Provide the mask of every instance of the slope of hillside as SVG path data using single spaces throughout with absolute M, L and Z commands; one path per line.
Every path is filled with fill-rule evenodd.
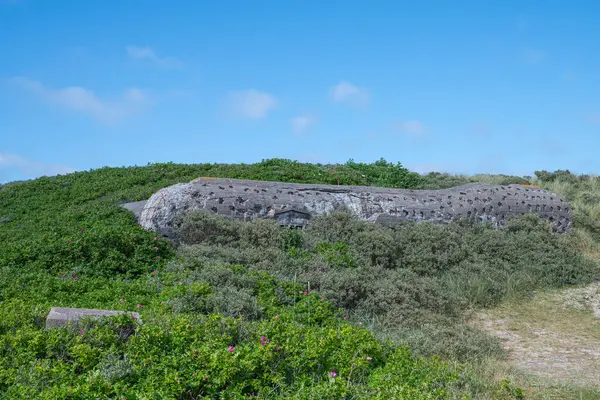
M 507 383 L 492 382 L 472 370 L 479 363 L 504 354 L 498 341 L 465 323 L 471 309 L 496 305 L 508 299 L 526 298 L 532 288 L 553 288 L 598 280 L 598 266 L 579 251 L 584 236 L 589 250 L 596 243 L 594 225 L 569 235 L 553 235 L 547 223 L 530 216 L 514 219 L 505 230 L 461 224 L 445 226 L 409 225 L 393 229 L 362 222 L 340 213 L 316 219 L 306 231 L 281 230 L 269 221 L 239 222 L 199 213 L 188 215 L 180 227 L 184 242 L 179 248 L 136 225 L 133 216 L 118 205 L 147 198 L 160 188 L 204 176 L 314 183 L 366 185 L 406 188 L 442 188 L 474 180 L 524 184 L 524 178 L 499 176 L 459 177 L 437 174 L 422 176 L 382 160 L 372 164 L 353 163 L 325 166 L 274 159 L 251 165 L 200 164 L 196 165 L 156 164 L 145 167 L 107 168 L 3 186 L 0 192 L 0 394 L 12 399 L 163 398 L 341 398 L 458 398 L 467 395 L 477 398 L 518 398 L 522 393 Z M 138 311 L 144 322 L 134 333 L 127 330 L 128 320 L 114 318 L 85 325 L 79 330 L 43 330 L 43 321 L 51 306 L 95 308 Z

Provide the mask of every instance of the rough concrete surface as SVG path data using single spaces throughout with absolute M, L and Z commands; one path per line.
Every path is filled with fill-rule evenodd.
M 66 326 L 76 323 L 82 318 L 90 316 L 97 318 L 122 314 L 131 314 L 134 319 L 141 321 L 138 313 L 121 311 L 74 308 L 62 308 L 52 307 L 46 319 L 46 328 L 50 328 Z
M 199 178 L 189 183 L 181 183 L 161 189 L 146 202 L 129 203 L 122 206 L 137 214 L 139 222 L 143 227 L 168 237 L 174 237 L 173 222 L 180 215 L 193 210 L 201 210 L 239 219 L 268 218 L 277 220 L 281 225 L 304 226 L 312 217 L 325 214 L 338 209 L 345 208 L 362 220 L 391 224 L 407 221 L 424 221 L 440 223 L 448 223 L 459 216 L 480 221 L 488 221 L 497 226 L 502 226 L 508 217 L 521 215 L 530 212 L 536 213 L 551 221 L 557 233 L 571 230 L 572 218 L 570 205 L 559 196 L 545 190 L 515 184 L 503 186 L 473 183 L 443 190 L 415 190 L 357 186 L 344 186 L 227 179 L 223 178 Z

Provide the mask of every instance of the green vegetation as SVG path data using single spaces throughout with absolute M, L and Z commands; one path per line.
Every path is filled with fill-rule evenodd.
M 443 188 L 478 180 L 493 183 L 541 183 L 573 199 L 578 215 L 595 216 L 593 199 L 600 191 L 596 178 L 552 179 L 538 174 L 536 179 L 502 176 L 461 177 L 434 173 L 422 176 L 383 159 L 371 164 L 317 165 L 274 159 L 250 165 L 201 164 L 195 165 L 155 164 L 146 167 L 110 168 L 0 186 L 0 395 L 10 399 L 53 399 L 338 398 L 397 398 L 420 399 L 453 398 L 523 398 L 523 391 L 507 382 L 495 382 L 477 372 L 477 364 L 503 356 L 497 341 L 464 323 L 471 310 L 529 296 L 532 289 L 555 288 L 599 279 L 598 265 L 578 251 L 585 239 L 590 250 L 597 241 L 596 222 L 579 217 L 574 235 L 554 235 L 546 222 L 531 216 L 515 219 L 503 230 L 461 222 L 445 226 L 414 224 L 390 228 L 358 221 L 341 212 L 318 218 L 304 231 L 281 229 L 271 221 L 259 220 L 245 223 L 196 212 L 177 222 L 182 241 L 180 247 L 139 227 L 131 214 L 117 206 L 121 203 L 145 199 L 162 187 L 204 176 L 296 182 L 416 188 Z M 138 311 L 144 323 L 134 331 L 127 316 L 87 322 L 77 329 L 43 329 L 45 315 L 52 306 Z
M 565 197 L 568 201 L 572 203 L 574 212 L 575 235 L 578 236 L 581 249 L 586 253 L 596 258 L 600 258 L 600 180 L 597 176 L 583 175 L 576 175 L 567 170 L 560 170 L 552 173 L 545 171 L 535 171 L 536 179 L 532 180 L 532 184 L 542 185 L 552 191 Z

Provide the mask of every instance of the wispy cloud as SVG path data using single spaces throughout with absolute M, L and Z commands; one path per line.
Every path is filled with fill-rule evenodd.
M 314 117 L 307 115 L 301 115 L 299 116 L 293 117 L 290 121 L 292 128 L 295 133 L 300 133 L 304 132 L 310 128 L 316 121 Z
M 262 119 L 272 110 L 277 106 L 278 102 L 276 98 L 271 94 L 252 89 L 242 91 L 229 93 L 227 100 L 227 105 L 229 109 L 235 116 L 252 119 Z
M 358 107 L 363 107 L 368 105 L 370 101 L 370 96 L 367 90 L 359 87 L 349 82 L 343 81 L 330 88 L 330 95 L 333 101 L 337 103 L 344 103 Z
M 408 120 L 395 125 L 395 128 L 400 131 L 408 134 L 414 137 L 419 137 L 423 135 L 425 131 L 424 125 L 420 121 L 416 120 Z
M 127 89 L 122 95 L 114 99 L 100 99 L 93 91 L 77 86 L 72 86 L 59 89 L 50 88 L 37 81 L 22 77 L 12 78 L 13 82 L 47 102 L 69 110 L 89 115 L 102 123 L 111 124 L 117 123 L 127 117 L 142 111 L 153 103 L 151 96 L 144 91 L 136 88 Z
M 152 62 L 156 65 L 160 67 L 167 68 L 182 68 L 184 64 L 181 60 L 171 57 L 159 57 L 153 50 L 153 49 L 147 46 L 143 47 L 135 46 L 126 46 L 126 49 L 128 56 L 134 59 L 141 60 L 148 60 Z
M 27 179 L 43 176 L 51 176 L 59 174 L 66 174 L 74 172 L 75 170 L 69 166 L 54 164 L 48 164 L 37 161 L 30 160 L 20 155 L 0 151 L 0 170 L 15 170 Z

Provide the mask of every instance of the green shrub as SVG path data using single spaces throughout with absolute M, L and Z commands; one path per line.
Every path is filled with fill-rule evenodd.
M 286 239 L 283 231 L 276 221 L 272 220 L 256 219 L 244 224 L 238 225 L 240 236 L 240 245 L 245 247 L 256 248 L 275 248 L 280 249 L 284 247 L 286 243 Z
M 329 242 L 319 242 L 316 247 L 316 253 L 322 256 L 327 264 L 331 267 L 354 268 L 356 264 L 349 252 L 349 249 L 347 244 L 343 242 L 327 243 Z
M 118 355 L 113 353 L 109 353 L 98 363 L 96 367 L 99 374 L 105 381 L 111 384 L 122 382 L 134 382 L 136 378 L 137 372 L 133 363 L 129 359 L 127 355 Z
M 418 186 L 422 181 L 422 177 L 415 173 L 412 173 L 400 163 L 393 164 L 382 158 L 380 160 L 370 164 L 362 163 L 357 163 L 351 159 L 344 165 L 354 170 L 360 172 L 363 176 L 371 178 L 370 185 L 397 188 L 413 188 Z
M 239 242 L 240 238 L 240 234 L 234 221 L 228 218 L 205 212 L 199 211 L 186 213 L 173 222 L 176 229 L 176 235 L 182 243 L 191 244 L 227 245 Z
M 175 251 L 172 243 L 140 228 L 130 213 L 118 207 L 121 203 L 146 199 L 161 188 L 203 176 L 293 182 L 362 185 L 435 189 L 477 181 L 502 184 L 521 183 L 527 178 L 487 175 L 468 177 L 432 173 L 421 177 L 383 159 L 371 164 L 349 162 L 343 165 L 318 165 L 273 158 L 254 164 L 159 164 L 128 168 L 107 168 L 1 186 L 0 199 L 0 396 L 13 399 L 177 398 L 243 398 L 253 394 L 263 398 L 456 398 L 470 394 L 477 378 L 454 361 L 472 362 L 501 353 L 497 342 L 464 324 L 465 312 L 473 307 L 495 305 L 507 298 L 527 295 L 534 289 L 586 282 L 598 278 L 598 268 L 580 255 L 572 235 L 553 235 L 548 224 L 532 217 L 514 219 L 503 231 L 462 221 L 445 226 L 410 224 L 391 228 L 356 220 L 342 210 L 313 220 L 306 230 L 282 230 L 271 221 L 244 223 L 205 213 L 191 213 L 176 222 L 183 241 Z M 560 171 L 549 177 L 547 185 L 574 202 L 576 227 L 585 227 L 589 241 L 600 239 L 600 209 L 595 204 L 600 185 L 595 177 L 576 177 Z M 141 312 L 143 323 L 133 331 L 130 320 L 116 318 L 84 322 L 79 329 L 44 329 L 44 319 L 51 306 L 97 308 Z M 518 396 L 519 390 L 495 387 Z M 438 356 L 452 363 L 423 357 Z
M 560 181 L 574 183 L 579 180 L 578 176 L 572 173 L 568 170 L 557 170 L 553 172 L 550 172 L 543 170 L 539 171 L 535 171 L 534 173 L 537 179 L 545 182 L 549 182 Z
M 160 398 L 195 398 L 199 396 L 218 396 L 235 397 L 253 394 L 266 398 L 303 396 L 307 390 L 315 396 L 369 398 L 386 391 L 409 394 L 417 399 L 425 381 L 430 387 L 430 391 L 440 395 L 456 389 L 456 373 L 442 363 L 415 358 L 405 349 L 399 349 L 392 343 L 379 340 L 369 329 L 343 320 L 330 303 L 317 293 L 298 290 L 300 286 L 278 281 L 264 274 L 257 274 L 254 290 L 246 293 L 258 293 L 257 300 L 269 313 L 251 323 L 247 318 L 252 313 L 245 309 L 235 318 L 215 314 L 173 313 L 169 311 L 176 300 L 187 294 L 210 297 L 221 289 L 217 287 L 188 284 L 177 285 L 177 291 L 164 291 L 161 297 L 174 296 L 163 304 L 157 304 L 142 312 L 144 323 L 137 327 L 134 335 L 123 335 L 123 331 L 132 321 L 126 316 L 91 320 L 74 329 L 60 328 L 47 330 L 32 328 L 2 335 L 1 341 L 0 366 L 0 391 L 9 398 L 88 398 L 109 397 L 144 398 L 149 395 Z M 277 306 L 280 290 L 294 298 L 294 304 Z M 400 373 L 400 364 L 403 379 L 382 388 L 377 384 L 383 379 L 395 379 L 392 375 Z M 174 277 L 160 272 L 150 278 L 161 281 L 166 286 Z M 223 297 L 230 301 L 239 298 L 239 293 Z M 236 273 L 254 275 L 251 271 L 236 269 Z M 0 318 L 9 310 L 0 307 Z
M 416 186 L 420 189 L 444 189 L 462 185 L 474 182 L 480 182 L 490 184 L 504 185 L 517 184 L 529 184 L 531 180 L 526 177 L 513 176 L 509 176 L 501 174 L 497 175 L 481 174 L 472 176 L 458 175 L 454 175 L 446 173 L 431 172 L 421 177 L 421 182 Z

